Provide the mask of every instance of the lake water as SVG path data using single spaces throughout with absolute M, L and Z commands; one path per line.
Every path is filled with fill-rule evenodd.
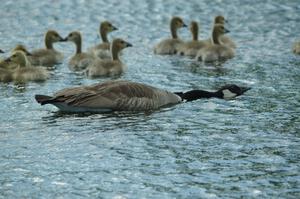
M 278 1 L 245 0 L 215 1 L 127 0 L 123 1 L 115 0 L 69 0 L 63 1 L 7 0 L 0 3 L 0 48 L 9 52 L 18 43 L 24 43 L 30 50 L 43 47 L 43 36 L 46 30 L 55 29 L 64 37 L 73 30 L 80 30 L 83 35 L 83 48 L 85 49 L 99 42 L 98 29 L 100 21 L 109 20 L 120 29 L 110 34 L 110 38 L 121 37 L 135 46 L 124 50 L 122 59 L 129 69 L 119 78 L 145 83 L 172 91 L 186 91 L 192 89 L 214 90 L 227 83 L 232 83 L 253 88 L 244 95 L 229 101 L 219 99 L 199 100 L 148 113 L 120 113 L 81 115 L 71 114 L 67 115 L 61 114 L 52 106 L 41 106 L 34 101 L 34 94 L 51 94 L 63 88 L 106 81 L 111 78 L 102 78 L 90 80 L 70 71 L 67 66 L 68 60 L 75 50 L 72 43 L 55 44 L 55 48 L 65 53 L 66 60 L 53 71 L 51 79 L 44 83 L 30 83 L 21 88 L 13 85 L 0 83 L 0 198 L 112 198 L 116 199 L 133 198 L 300 198 L 300 114 L 300 57 L 290 53 L 293 42 L 300 39 L 300 0 Z M 169 19 L 175 15 L 182 16 L 187 25 L 192 19 L 201 22 L 200 37 L 208 39 L 214 16 L 223 14 L 229 21 L 230 36 L 237 42 L 238 46 L 235 58 L 219 66 L 204 65 L 187 58 L 172 56 L 157 56 L 152 53 L 152 48 L 160 39 L 169 37 Z M 191 37 L 188 29 L 181 29 L 178 35 L 187 40 Z

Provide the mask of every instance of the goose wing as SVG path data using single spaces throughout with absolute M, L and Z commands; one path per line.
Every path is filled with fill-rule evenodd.
M 76 107 L 81 107 L 98 109 L 102 109 L 135 111 L 147 110 L 156 109 L 163 106 L 174 104 L 181 102 L 181 98 L 179 96 L 167 91 L 143 84 L 122 80 L 120 81 L 111 81 L 103 83 L 91 85 L 92 86 L 79 87 L 67 89 L 62 90 L 55 94 L 54 98 L 52 98 L 52 102 L 57 102 L 64 103 L 69 106 Z

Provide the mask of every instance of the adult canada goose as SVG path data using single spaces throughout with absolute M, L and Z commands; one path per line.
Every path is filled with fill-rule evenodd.
M 1 49 L 0 49 L 0 53 L 6 53 Z
M 199 50 L 196 57 L 196 60 L 207 62 L 219 61 L 223 61 L 234 57 L 234 50 L 231 48 L 221 43 L 219 38 L 224 34 L 229 32 L 228 30 L 224 28 L 224 26 L 220 24 L 216 24 L 213 29 L 212 36 L 212 44 L 208 45 L 205 47 Z
M 296 54 L 300 55 L 300 42 L 295 42 L 293 46 L 293 53 Z
M 53 44 L 57 42 L 61 42 L 65 40 L 55 31 L 53 30 L 48 30 L 45 35 L 45 47 L 47 48 L 34 50 L 31 52 L 32 56 L 33 64 L 35 65 L 50 66 L 50 67 L 54 65 L 62 62 L 63 58 L 63 54 L 59 52 L 53 48 Z
M 16 51 L 7 59 L 5 60 L 8 62 L 12 62 L 18 65 L 18 67 L 12 71 L 12 79 L 17 83 L 25 83 L 29 81 L 45 81 L 49 76 L 49 74 L 47 70 L 43 67 L 32 67 L 30 63 L 28 61 L 24 52 L 20 51 Z
M 100 24 L 99 31 L 102 41 L 103 42 L 89 49 L 88 52 L 95 55 L 95 56 L 100 58 L 103 59 L 111 58 L 110 51 L 109 53 L 110 47 L 110 43 L 107 36 L 108 34 L 109 33 L 118 30 L 115 26 L 113 26 L 109 21 L 105 21 Z
M 70 70 L 75 71 L 80 71 L 86 69 L 89 64 L 90 63 L 91 63 L 93 59 L 93 55 L 83 52 L 82 51 L 82 38 L 80 32 L 74 31 L 75 32 L 71 32 L 65 39 L 65 41 L 69 41 L 73 42 L 76 46 L 76 51 L 74 56 L 72 56 L 69 62 L 69 66 Z
M 185 42 L 181 45 L 179 47 L 178 52 L 180 55 L 184 55 L 194 57 L 197 55 L 198 50 L 199 50 L 207 45 L 207 42 L 203 41 L 199 41 L 198 39 L 198 35 L 199 29 L 198 24 L 196 21 L 192 21 L 190 25 L 190 29 L 192 36 L 192 40 L 187 42 Z
M 231 48 L 235 49 L 236 47 L 236 45 L 234 41 L 229 37 L 225 35 L 224 35 L 220 37 L 220 42 L 221 42 L 225 45 L 226 45 Z M 229 23 L 228 22 L 223 16 L 219 15 L 220 16 L 216 16 L 214 22 L 214 24 L 221 24 L 225 26 L 225 23 Z
M 36 101 L 42 105 L 51 104 L 55 106 L 64 112 L 99 112 L 122 111 L 142 111 L 155 110 L 164 107 L 180 103 L 183 101 L 190 101 L 202 98 L 209 98 L 213 97 L 225 99 L 229 99 L 241 95 L 251 88 L 244 88 L 233 85 L 228 85 L 223 87 L 216 92 L 212 92 L 200 90 L 194 90 L 186 92 L 182 92 L 174 93 L 150 86 L 145 84 L 127 81 L 125 80 L 116 80 L 87 86 L 83 86 L 71 88 L 67 88 L 59 91 L 52 96 L 38 95 L 35 96 Z
M 154 53 L 163 55 L 166 54 L 176 54 L 178 50 L 179 44 L 180 46 L 183 42 L 182 40 L 178 38 L 177 34 L 177 30 L 180 28 L 184 27 L 188 27 L 187 26 L 180 17 L 173 17 L 171 20 L 170 25 L 170 29 L 172 38 L 161 40 L 154 48 Z
M 119 75 L 124 72 L 125 68 L 125 66 L 121 61 L 119 58 L 119 53 L 120 53 L 122 49 L 133 46 L 131 44 L 121 39 L 114 39 L 111 45 L 111 60 L 106 60 L 96 59 L 90 64 L 86 70 L 86 76 L 92 78 L 104 76 L 110 76 Z

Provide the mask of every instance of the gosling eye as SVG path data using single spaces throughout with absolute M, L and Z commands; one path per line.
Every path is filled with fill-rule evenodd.
M 119 42 L 122 44 L 125 44 L 125 42 L 123 41 Z
M 69 36 L 72 37 L 73 35 L 73 33 L 70 33 Z

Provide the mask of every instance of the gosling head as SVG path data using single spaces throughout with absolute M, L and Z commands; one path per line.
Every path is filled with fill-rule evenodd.
M 119 51 L 123 49 L 128 47 L 132 47 L 132 44 L 129 43 L 123 40 L 124 39 L 116 38 L 118 39 L 114 39 L 112 43 L 112 48 L 115 49 L 119 50 Z
M 16 45 L 16 46 L 12 51 L 12 53 L 16 51 L 20 51 L 24 52 L 26 56 L 32 56 L 32 54 L 28 51 L 24 45 L 20 44 Z
M 216 16 L 214 22 L 216 24 L 224 24 L 229 22 L 222 16 L 220 15 L 218 16 Z
M 178 29 L 183 27 L 187 27 L 187 26 L 182 19 L 182 18 L 176 16 L 172 18 L 171 23 L 171 27 L 175 27 L 173 28 Z
M 16 64 L 20 66 L 21 67 L 25 67 L 29 64 L 28 63 L 25 53 L 22 51 L 14 51 L 10 57 L 5 60 L 7 62 L 15 63 Z
M 53 30 L 49 30 L 46 32 L 45 39 L 45 40 L 53 43 L 56 42 L 60 42 L 65 40 L 55 31 Z
M 226 85 L 220 88 L 217 92 L 218 94 L 219 92 L 221 96 L 222 94 L 222 98 L 225 99 L 231 99 L 237 96 L 239 96 L 246 92 L 247 91 L 251 89 L 250 87 L 240 87 L 234 84 L 229 84 L 227 85 Z
M 214 24 L 214 29 L 213 30 L 214 34 L 221 35 L 231 32 L 229 30 L 224 27 L 224 25 L 220 24 L 216 24 L 215 26 Z
M 68 36 L 63 40 L 66 41 L 70 41 L 76 43 L 76 44 L 81 42 L 81 33 L 77 31 L 74 31 L 68 34 Z
M 103 31 L 107 33 L 112 32 L 118 30 L 115 26 L 113 26 L 109 21 L 105 21 L 101 23 L 100 26 L 100 33 Z

